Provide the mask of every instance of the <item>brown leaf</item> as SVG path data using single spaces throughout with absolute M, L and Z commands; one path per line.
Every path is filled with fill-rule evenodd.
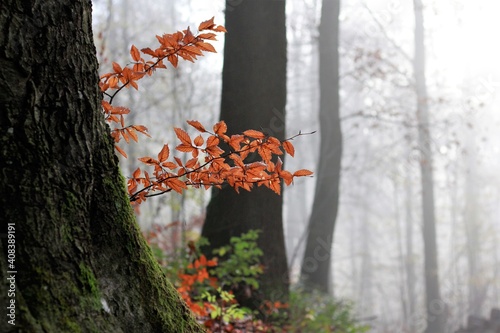
M 167 160 L 169 156 L 170 150 L 169 152 L 169 147 L 166 143 L 158 154 L 158 159 L 160 163 L 161 163 Z
M 203 133 L 206 132 L 206 131 L 203 125 L 198 121 L 194 120 L 189 120 L 191 121 L 187 121 L 188 124 L 193 127 L 199 131 Z
M 206 21 L 204 21 L 199 25 L 198 30 L 200 31 L 210 29 L 215 25 L 214 22 L 214 17 L 212 17 L 212 18 Z
M 134 45 L 132 45 L 130 52 L 132 59 L 137 62 L 140 61 L 140 53 L 136 46 Z
M 309 176 L 313 174 L 314 173 L 309 170 L 305 169 L 299 169 L 301 170 L 297 170 L 293 175 L 294 177 Z
M 294 157 L 295 151 L 294 147 L 292 143 L 288 141 L 284 141 L 282 144 L 285 150 L 290 156 Z
M 243 132 L 243 133 L 245 136 L 257 139 L 262 139 L 266 137 L 266 135 L 265 134 L 261 132 L 256 130 L 251 130 L 251 129 Z
M 192 146 L 191 141 L 191 139 L 187 132 L 180 128 L 174 128 L 176 135 L 181 142 L 185 145 L 187 145 Z

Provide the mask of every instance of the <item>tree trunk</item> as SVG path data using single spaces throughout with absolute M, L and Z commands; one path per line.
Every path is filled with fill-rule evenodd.
M 96 60 L 91 28 L 91 1 L 60 0 L 31 1 L 7 0 L 2 2 L 0 14 L 0 67 L 0 124 L 1 154 L 0 193 L 1 220 L 10 227 L 10 242 L 2 233 L 1 246 L 3 253 L 0 261 L 2 282 L 0 296 L 4 312 L 8 303 L 16 305 L 12 324 L 2 320 L 0 331 L 5 332 L 202 332 L 173 288 L 165 278 L 155 261 L 135 222 L 113 150 L 113 143 L 101 113 Z M 12 234 L 15 236 L 15 261 L 6 255 L 13 250 Z M 7 276 L 11 283 L 6 286 Z
M 484 282 L 485 278 L 481 275 L 481 246 L 480 235 L 481 224 L 479 223 L 480 219 L 477 212 L 479 192 L 477 186 L 477 148 L 475 143 L 474 126 L 473 120 L 470 120 L 472 128 L 466 128 L 465 157 L 465 165 L 466 169 L 465 182 L 465 203 L 464 220 L 467 245 L 468 279 L 468 315 L 479 316 L 482 314 L 482 308 L 485 297 L 487 287 Z
M 339 56 L 338 49 L 340 0 L 324 0 L 322 5 L 319 41 L 320 95 L 320 156 L 317 177 L 315 194 L 312 211 L 308 227 L 308 233 L 301 273 L 301 280 L 306 290 L 316 289 L 328 292 L 330 283 L 331 251 L 334 228 L 338 210 L 342 144 L 342 139 L 339 114 Z
M 286 46 L 285 1 L 261 0 L 243 0 L 235 5 L 233 1 L 226 1 L 226 25 L 228 32 L 225 38 L 221 111 L 220 118 L 225 121 L 230 131 L 234 133 L 241 132 L 249 128 L 263 131 L 280 139 L 285 139 L 286 71 Z M 230 186 L 212 191 L 212 197 L 207 209 L 207 214 L 202 233 L 210 241 L 211 247 L 205 251 L 228 244 L 231 237 L 238 236 L 251 229 L 261 229 L 258 245 L 264 251 L 263 262 L 265 268 L 260 287 L 265 299 L 286 299 L 288 294 L 288 271 L 282 221 L 282 197 L 263 187 L 256 188 L 249 192 L 242 191 L 239 195 Z M 249 305 L 255 307 L 259 305 L 259 298 L 253 295 Z
M 445 325 L 445 305 L 440 293 L 439 277 L 438 270 L 438 253 L 437 249 L 435 217 L 433 169 L 429 120 L 428 101 L 425 72 L 425 48 L 424 39 L 423 6 L 421 0 L 414 0 L 415 24 L 415 47 L 414 70 L 417 100 L 417 112 L 419 147 L 421 154 L 420 166 L 421 170 L 422 196 L 423 222 L 424 260 L 426 300 L 427 324 L 425 333 L 443 333 Z
M 416 332 L 416 322 L 414 318 L 416 318 L 416 300 L 417 296 L 416 291 L 415 258 L 413 247 L 413 229 L 414 221 L 412 211 L 413 192 L 412 187 L 410 170 L 408 167 L 404 185 L 405 189 L 405 221 L 406 243 L 405 269 L 406 273 L 406 284 L 408 303 L 407 309 L 408 319 L 406 323 L 408 331 L 412 333 Z

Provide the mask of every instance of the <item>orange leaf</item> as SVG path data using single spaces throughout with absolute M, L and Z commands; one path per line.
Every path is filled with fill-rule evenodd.
M 262 139 L 266 137 L 267 136 L 263 133 L 259 131 L 253 130 L 247 130 L 243 132 L 243 134 L 249 137 L 257 139 Z
M 183 51 L 184 51 L 190 54 L 194 57 L 197 55 L 203 55 L 201 49 L 195 46 L 193 46 L 188 45 L 183 47 Z
M 156 55 L 154 51 L 150 48 L 144 48 L 140 50 L 142 51 L 142 52 L 149 55 L 153 57 L 156 57 Z
M 207 145 L 206 143 L 207 148 L 215 146 L 219 146 L 218 145 L 220 141 L 217 137 L 213 136 L 210 136 L 207 140 Z
M 258 150 L 259 155 L 262 157 L 263 161 L 267 163 L 268 162 L 271 160 L 272 156 L 272 152 L 266 147 L 260 146 Z
M 198 164 L 198 160 L 197 158 L 193 158 L 189 160 L 188 160 L 185 165 L 186 168 L 191 168 L 189 169 L 195 168 Z
M 214 52 L 215 54 L 216 50 L 215 49 L 211 44 L 203 42 L 199 41 L 201 42 L 197 42 L 196 45 L 198 47 L 202 50 L 209 52 Z
M 144 70 L 144 64 L 142 63 L 136 63 L 135 65 L 134 63 L 133 70 L 135 72 L 143 72 Z
M 140 53 L 136 46 L 134 45 L 132 45 L 130 52 L 131 55 L 133 60 L 137 62 L 138 61 L 140 60 Z
M 174 157 L 175 160 L 180 167 L 184 166 L 183 165 L 182 161 L 177 157 Z
M 109 78 L 108 82 L 107 82 L 110 88 L 116 88 L 118 83 L 118 78 L 115 76 Z
M 139 177 L 141 173 L 141 172 L 140 168 L 138 168 L 134 171 L 133 176 L 133 178 L 139 178 Z
M 204 141 L 203 137 L 200 135 L 199 135 L 194 139 L 194 143 L 196 146 L 200 146 L 203 145 Z
M 137 182 L 133 179 L 129 179 L 127 183 L 127 189 L 129 194 L 134 194 L 132 193 L 136 192 L 138 185 L 137 187 Z
M 121 74 L 123 70 L 119 64 L 115 62 L 112 62 L 113 70 L 116 72 L 114 73 Z
M 227 32 L 227 31 L 224 26 L 220 25 L 212 29 L 213 31 L 220 32 Z
M 243 161 L 239 155 L 235 154 L 231 154 L 229 157 L 234 161 L 236 166 L 243 168 L 245 167 Z
M 281 187 L 279 179 L 274 179 L 269 181 L 269 186 L 267 186 L 277 194 L 280 195 L 281 191 Z
M 176 147 L 176 150 L 183 152 L 191 152 L 196 149 L 190 145 L 186 144 L 181 144 Z
M 141 125 L 133 125 L 132 127 L 136 130 L 145 135 L 149 137 L 151 137 L 147 132 L 148 130 L 145 126 Z
M 232 135 L 229 142 L 229 145 L 236 151 L 240 150 L 240 145 L 243 140 L 245 140 L 244 136 L 242 135 Z
M 125 129 L 119 129 L 119 131 L 122 136 L 125 140 L 127 144 L 130 142 L 130 139 Z
M 167 185 L 173 189 L 175 191 L 180 194 L 182 194 L 182 190 L 185 189 L 187 189 L 187 185 L 183 182 L 180 180 L 176 178 L 171 178 L 166 181 Z
M 200 33 L 202 34 L 197 35 L 199 39 L 208 40 L 216 40 L 216 34 L 212 33 Z
M 174 128 L 176 135 L 181 142 L 185 145 L 187 145 L 192 146 L 191 142 L 191 138 L 189 136 L 187 132 L 180 128 Z
M 135 134 L 135 129 L 133 128 L 126 128 L 127 133 L 129 134 L 132 139 L 136 142 L 138 142 L 138 137 L 136 133 Z
M 185 45 L 188 44 L 192 43 L 195 38 L 191 31 L 189 27 L 187 29 L 182 32 L 184 32 L 184 36 L 182 40 L 182 41 Z
M 112 106 L 110 112 L 112 114 L 126 114 L 130 113 L 130 110 L 128 108 L 117 106 L 116 107 Z
M 126 158 L 128 157 L 127 154 L 118 146 L 116 145 L 114 146 L 117 151 L 123 156 Z
M 196 56 L 190 53 L 183 50 L 179 50 L 178 55 L 183 58 L 183 59 L 194 63 L 194 61 L 196 58 Z
M 187 123 L 199 131 L 203 133 L 207 131 L 205 129 L 204 127 L 200 122 L 195 120 L 190 120 L 192 121 L 187 121 Z
M 150 157 L 142 157 L 137 159 L 144 163 L 148 165 L 158 165 L 159 163 L 158 161 Z
M 176 167 L 177 169 L 177 165 L 175 163 L 171 162 L 164 162 L 160 164 L 162 165 L 160 166 L 162 166 L 171 170 L 175 169 Z
M 207 261 L 206 266 L 209 267 L 217 266 L 217 258 L 213 258 L 213 259 Z
M 219 147 L 217 146 L 206 146 L 208 147 L 204 150 L 213 157 L 217 157 L 221 155 L 224 151 Z
M 212 19 L 203 22 L 199 25 L 198 30 L 200 31 L 210 29 L 215 25 L 214 22 L 214 17 L 210 18 Z
M 305 169 L 301 169 L 294 172 L 293 176 L 295 177 L 308 176 L 313 174 L 314 173 L 309 170 Z
M 220 135 L 221 135 L 225 134 L 227 130 L 227 126 L 225 122 L 224 121 L 220 121 L 213 126 L 213 131 L 214 129 L 215 134 Z
M 169 148 L 167 144 L 165 144 L 162 149 L 158 154 L 158 159 L 160 163 L 161 163 L 167 160 L 169 156 Z
M 283 147 L 285 150 L 290 156 L 294 157 L 295 150 L 293 145 L 292 143 L 288 141 L 285 141 L 281 144 L 283 144 Z
M 174 54 L 167 56 L 167 60 L 175 67 L 173 68 L 177 68 L 178 63 L 178 59 L 177 55 Z
M 284 181 L 287 186 L 291 184 L 293 180 L 293 176 L 290 172 L 286 171 L 281 171 L 279 174 L 279 175 Z

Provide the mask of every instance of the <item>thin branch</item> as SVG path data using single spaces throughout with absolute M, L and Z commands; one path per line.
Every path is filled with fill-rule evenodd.
M 386 39 L 399 51 L 402 56 L 412 64 L 413 63 L 413 59 L 388 35 L 386 30 L 382 23 L 379 21 L 373 12 L 368 6 L 367 4 L 363 2 L 362 4 L 363 6 L 369 13 L 372 17 L 374 21 L 380 29 L 380 30 Z

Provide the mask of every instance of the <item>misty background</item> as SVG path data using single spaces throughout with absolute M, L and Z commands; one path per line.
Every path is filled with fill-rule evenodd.
M 331 285 L 335 297 L 353 301 L 356 317 L 372 326 L 372 332 L 403 332 L 409 323 L 425 319 L 424 292 L 424 251 L 422 237 L 420 152 L 412 58 L 414 53 L 414 11 L 412 1 L 341 1 L 340 24 L 340 116 L 342 121 L 343 147 L 339 209 L 334 232 Z M 500 166 L 500 118 L 498 94 L 500 90 L 500 47 L 498 41 L 500 3 L 492 0 L 466 1 L 424 1 L 427 88 L 434 181 L 435 209 L 440 286 L 450 333 L 464 324 L 469 313 L 488 317 L 492 308 L 500 305 Z M 186 62 L 141 82 L 140 91 L 119 94 L 117 104 L 129 106 L 132 111 L 126 122 L 147 126 L 152 137 L 126 147 L 129 158 L 122 161 L 122 171 L 126 176 L 138 167 L 137 158 L 154 154 L 166 143 L 176 142 L 173 127 L 186 127 L 185 120 L 196 119 L 208 126 L 218 121 L 224 44 L 222 35 L 214 45 L 219 53 L 207 55 L 194 64 Z M 179 0 L 173 1 L 94 0 L 94 34 L 102 73 L 110 70 L 112 61 L 128 63 L 130 46 L 148 47 L 157 42 L 155 36 L 191 27 L 214 16 L 217 24 L 224 24 L 224 1 Z M 287 68 L 287 136 L 319 129 L 318 27 L 320 19 L 321 0 L 287 0 L 288 63 Z M 211 191 L 189 190 L 183 197 L 174 193 L 150 199 L 141 205 L 138 220 L 144 231 L 159 225 L 170 226 L 168 241 L 174 248 L 198 237 Z M 304 251 L 305 233 L 313 201 L 316 179 L 299 179 L 284 191 L 284 225 L 288 259 L 292 281 L 297 281 Z M 296 155 L 284 163 L 289 171 L 304 168 L 316 171 L 319 154 L 319 134 L 294 139 Z

